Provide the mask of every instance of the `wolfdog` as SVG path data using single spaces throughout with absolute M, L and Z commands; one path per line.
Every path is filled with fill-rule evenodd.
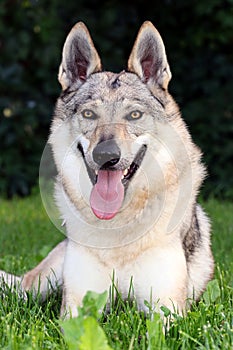
M 61 285 L 63 293 L 61 311 L 62 316 L 77 317 L 77 308 L 88 290 L 101 292 L 109 289 L 114 272 L 116 286 L 123 297 L 127 297 L 131 281 L 139 309 L 146 310 L 145 300 L 150 301 L 159 308 L 164 305 L 182 312 L 187 308 L 187 301 L 198 299 L 213 275 L 214 264 L 210 246 L 210 226 L 208 218 L 197 201 L 197 195 L 205 174 L 205 169 L 201 162 L 201 151 L 193 142 L 176 103 L 167 90 L 171 76 L 164 45 L 160 35 L 152 23 L 147 21 L 140 29 L 129 58 L 127 70 L 117 73 L 102 71 L 100 59 L 86 26 L 81 21 L 73 27 L 65 42 L 58 77 L 62 90 L 56 106 L 49 139 L 57 170 L 54 199 L 66 228 L 66 239 L 57 245 L 39 265 L 21 277 L 16 278 L 23 290 L 39 290 L 44 298 L 52 286 Z M 13 280 L 11 275 L 0 272 L 7 281 Z

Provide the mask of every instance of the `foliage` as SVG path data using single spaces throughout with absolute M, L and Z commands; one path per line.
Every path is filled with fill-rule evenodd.
M 227 197 L 233 198 L 232 156 L 233 152 L 233 100 L 232 96 L 233 86 L 233 54 L 232 50 L 233 38 L 233 0 L 207 0 L 203 2 L 178 0 L 174 1 L 161 0 L 151 3 L 139 0 L 127 1 L 105 0 L 101 2 L 94 0 L 82 0 L 65 2 L 61 0 L 2 0 L 0 4 L 0 130 L 1 145 L 0 166 L 0 192 L 11 196 L 15 194 L 28 195 L 31 187 L 37 180 L 40 157 L 47 138 L 54 103 L 59 93 L 59 87 L 56 78 L 61 56 L 61 50 L 65 37 L 73 24 L 79 20 L 84 21 L 90 29 L 97 47 L 102 55 L 104 68 L 115 71 L 121 70 L 125 66 L 136 32 L 143 21 L 149 19 L 156 25 L 164 38 L 173 75 L 170 90 L 180 105 L 185 119 L 197 144 L 203 149 L 205 162 L 208 166 L 209 176 L 205 185 L 205 194 L 211 193 Z
M 105 305 L 108 297 L 108 293 L 106 292 L 99 294 L 92 292 L 87 292 L 86 296 L 84 297 L 82 306 L 78 308 L 78 317 L 60 322 L 61 325 L 64 332 L 64 337 L 68 346 L 69 350 L 74 350 L 78 349 L 83 350 L 112 350 L 107 342 L 107 338 L 103 330 L 99 324 L 97 320 L 100 315 L 98 311 L 102 309 Z

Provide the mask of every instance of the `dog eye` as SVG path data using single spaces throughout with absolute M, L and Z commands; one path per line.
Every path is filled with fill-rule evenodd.
M 84 118 L 91 119 L 97 119 L 97 115 L 91 110 L 83 110 L 85 111 L 81 111 L 83 112 L 81 113 Z
M 126 116 L 126 119 L 131 120 L 135 120 L 141 118 L 143 114 L 141 111 L 136 110 L 134 111 L 133 111 Z

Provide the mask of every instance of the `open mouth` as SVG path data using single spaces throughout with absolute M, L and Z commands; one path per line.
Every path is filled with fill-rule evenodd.
M 117 169 L 113 167 L 109 167 L 103 166 L 97 171 L 89 167 L 85 158 L 85 155 L 81 144 L 78 144 L 78 148 L 82 155 L 87 169 L 88 174 L 93 185 L 93 187 L 90 198 L 90 203 L 93 213 L 100 219 L 105 220 L 109 220 L 113 218 L 118 212 L 122 205 L 127 188 L 130 181 L 133 177 L 137 171 L 141 164 L 146 152 L 147 146 L 142 144 L 133 161 L 129 167 L 125 169 Z

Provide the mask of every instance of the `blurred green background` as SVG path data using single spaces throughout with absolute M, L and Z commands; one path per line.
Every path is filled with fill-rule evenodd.
M 108 70 L 119 71 L 126 67 L 126 63 L 138 29 L 144 20 L 151 20 L 158 29 L 164 40 L 173 77 L 170 87 L 170 91 L 180 106 L 185 120 L 196 143 L 202 148 L 209 175 L 202 190 L 203 196 L 213 195 L 222 198 L 233 199 L 233 0 L 176 0 L 145 1 L 133 0 L 122 1 L 112 0 L 78 0 L 74 1 L 54 0 L 0 0 L 0 165 L 0 194 L 10 198 L 15 194 L 28 195 L 32 187 L 37 183 L 40 158 L 47 139 L 55 101 L 59 94 L 60 87 L 57 81 L 57 74 L 61 56 L 61 50 L 66 36 L 74 23 L 80 20 L 84 21 L 90 30 L 95 44 L 102 58 L 104 69 Z

